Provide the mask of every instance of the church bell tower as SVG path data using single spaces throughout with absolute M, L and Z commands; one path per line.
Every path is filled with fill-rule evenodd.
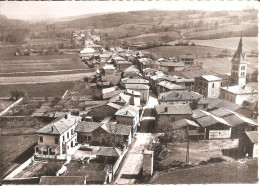
M 231 76 L 232 78 L 236 84 L 237 85 L 245 85 L 246 83 L 246 77 L 247 63 L 246 54 L 243 50 L 243 47 L 242 36 L 241 36 L 239 44 L 237 49 L 233 57 L 231 63 L 232 61 Z

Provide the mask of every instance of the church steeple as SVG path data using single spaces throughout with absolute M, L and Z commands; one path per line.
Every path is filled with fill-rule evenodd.
M 235 82 L 236 84 L 241 85 L 245 85 L 246 83 L 246 73 L 247 61 L 245 53 L 243 49 L 243 42 L 242 35 L 241 35 L 239 43 L 234 55 L 232 59 L 232 63 L 231 76 Z

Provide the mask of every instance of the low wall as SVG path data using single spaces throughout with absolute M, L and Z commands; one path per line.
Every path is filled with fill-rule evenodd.
M 24 169 L 28 166 L 29 166 L 30 163 L 32 163 L 32 157 L 30 158 L 16 169 L 5 178 L 4 180 L 7 180 L 13 178 Z
M 16 178 L 6 179 L 1 181 L 1 184 L 11 184 L 15 185 L 20 184 L 26 185 L 29 184 L 37 185 L 39 184 L 40 178 L 38 177 L 31 177 L 27 178 Z
M 113 167 L 113 177 L 115 175 L 117 170 L 118 170 L 119 167 L 121 162 L 123 159 L 125 155 L 128 150 L 129 149 L 125 146 L 123 150 L 121 155 L 120 156 L 117 160 Z

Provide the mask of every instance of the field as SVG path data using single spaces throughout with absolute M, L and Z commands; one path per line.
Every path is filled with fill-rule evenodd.
M 29 97 L 60 97 L 64 94 L 66 90 L 71 89 L 75 86 L 73 85 L 77 82 L 69 81 L 71 82 L 62 82 L 54 83 L 48 82 L 50 83 L 31 84 L 18 84 L 4 85 L 0 85 L 0 97 L 6 97 L 10 96 L 10 91 L 13 90 L 21 90 L 25 92 Z
M 194 55 L 198 57 L 203 57 L 208 55 L 209 54 L 212 56 L 216 55 L 220 55 L 223 49 L 215 48 L 216 47 L 200 46 L 163 46 L 159 47 L 156 47 L 144 50 L 146 51 L 154 53 L 158 55 L 158 56 L 167 57 L 165 58 L 175 57 L 179 55 Z
M 31 145 L 37 141 L 37 136 L 35 135 L 24 135 L 22 136 L 0 136 L 0 145 L 1 143 L 0 154 L 1 158 L 0 159 L 0 177 L 10 168 L 15 165 L 12 161 L 21 153 L 25 150 Z
M 4 100 L 0 99 L 0 113 L 2 111 L 7 107 L 13 103 L 15 101 Z
M 219 157 L 223 158 L 227 160 L 233 160 L 232 158 L 225 156 L 223 156 L 221 150 L 219 149 L 223 149 L 236 148 L 238 145 L 238 140 L 233 140 L 227 139 L 229 140 L 207 140 L 196 142 L 190 142 L 190 155 L 189 153 L 191 163 L 198 163 L 202 161 L 210 159 L 212 157 Z M 186 159 L 187 143 L 171 143 L 167 146 L 170 151 L 169 155 L 165 159 L 160 162 L 163 165 L 168 165 L 173 161 L 178 161 L 185 162 Z
M 239 170 L 238 167 L 243 166 L 240 162 L 224 163 L 220 163 L 203 166 L 176 171 L 168 172 L 156 173 L 151 180 L 149 184 L 203 184 L 226 183 L 254 183 L 258 182 L 258 165 L 257 159 L 252 160 L 248 160 L 244 165 L 246 167 L 245 169 Z
M 5 57 L 7 58 L 2 57 L 0 61 L 0 73 L 5 73 L 24 72 L 52 71 L 65 70 L 82 69 L 86 69 L 86 66 L 81 62 L 80 61 L 78 56 L 76 55 L 53 55 L 49 56 L 19 56 Z
M 229 38 L 216 39 L 208 40 L 192 40 L 196 45 L 207 46 L 219 48 L 226 49 L 230 49 L 228 50 L 234 51 L 236 50 L 240 39 L 239 37 L 233 37 Z M 249 54 L 252 52 L 250 51 L 258 51 L 258 38 L 256 37 L 243 37 L 243 46 L 245 51 Z

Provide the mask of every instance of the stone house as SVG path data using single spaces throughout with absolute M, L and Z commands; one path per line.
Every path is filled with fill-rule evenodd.
M 133 65 L 131 62 L 125 60 L 123 61 L 117 61 L 115 65 L 116 65 L 117 70 L 121 71 L 121 72 L 128 68 L 129 67 Z
M 190 119 L 192 116 L 192 111 L 189 105 L 185 104 L 179 105 L 168 105 L 164 104 L 166 105 L 156 105 L 155 108 L 156 113 L 155 118 L 155 126 L 157 131 L 161 131 L 162 128 L 170 123 L 177 121 L 181 119 Z
M 36 132 L 38 135 L 38 144 L 35 148 L 36 153 L 42 154 L 55 155 L 61 155 L 69 153 L 74 146 L 75 148 L 75 145 L 77 141 L 77 133 L 75 133 L 75 129 L 80 121 L 81 121 L 81 117 L 77 116 L 69 115 L 69 114 L 62 118 L 58 118 L 49 124 L 45 126 Z
M 205 97 L 218 98 L 219 98 L 220 94 L 220 88 L 222 85 L 222 78 L 217 77 L 213 75 L 203 75 L 205 76 L 197 77 L 195 79 L 194 91 L 199 93 Z
M 111 75 L 115 75 L 116 71 L 116 69 L 113 65 L 109 64 L 105 64 L 107 65 L 103 66 L 103 68 L 105 72 L 105 74 L 106 76 Z
M 136 133 L 137 131 L 137 127 L 140 126 L 139 115 L 139 107 L 133 106 L 134 105 L 129 105 L 122 108 L 115 113 L 117 123 L 127 125 L 132 127 L 132 135 Z
M 160 67 L 162 71 L 167 73 L 168 72 L 174 72 L 183 71 L 185 67 L 185 64 L 182 62 L 163 62 L 159 63 L 162 65 Z
M 119 124 L 115 122 L 102 123 L 98 122 L 80 122 L 75 131 L 78 133 L 78 142 L 81 143 L 88 143 L 92 145 L 113 146 L 120 146 L 129 145 L 131 142 L 132 132 L 131 134 L 132 128 L 132 127 L 127 125 Z
M 156 88 L 157 90 L 157 94 L 164 93 L 162 92 L 167 92 L 175 90 L 185 90 L 186 88 L 175 84 L 171 82 L 166 81 L 162 81 L 158 83 Z
M 181 55 L 177 56 L 177 60 L 178 62 L 182 62 L 186 65 L 185 66 L 191 67 L 195 65 L 195 60 L 196 56 L 194 55 Z
M 177 85 L 182 86 L 186 88 L 188 90 L 194 91 L 195 79 L 190 79 L 180 78 L 182 79 L 177 79 L 175 83 Z
M 149 97 L 149 87 L 148 85 L 140 84 L 127 84 L 126 83 L 125 88 L 128 89 L 140 92 L 141 93 L 141 97 L 140 99 L 142 104 L 144 104 L 148 101 Z

